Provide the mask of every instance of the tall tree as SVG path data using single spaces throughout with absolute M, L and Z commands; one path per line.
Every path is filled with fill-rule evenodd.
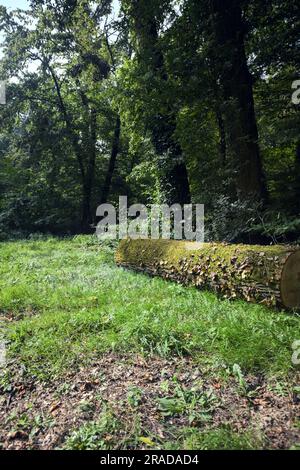
M 162 172 L 162 183 L 166 191 L 167 199 L 169 203 L 177 203 L 184 204 L 190 202 L 190 193 L 187 169 L 185 163 L 180 145 L 176 139 L 174 134 L 176 129 L 176 110 L 172 104 L 172 100 L 168 99 L 166 91 L 169 79 L 165 63 L 163 52 L 160 44 L 159 31 L 160 23 L 164 20 L 163 11 L 168 2 L 157 2 L 157 0 L 124 0 L 122 3 L 124 11 L 128 16 L 135 40 L 135 45 L 138 61 L 145 74 L 150 74 L 153 78 L 151 86 L 155 88 L 155 84 L 159 83 L 163 90 L 158 90 L 159 96 L 159 102 L 158 106 L 154 104 L 154 108 L 150 119 L 149 126 L 151 130 L 153 144 L 156 151 L 159 156 L 165 157 L 164 166 L 166 170 Z
M 266 198 L 266 186 L 263 172 L 258 140 L 258 132 L 255 113 L 253 93 L 253 81 L 248 67 L 245 46 L 246 25 L 243 16 L 240 0 L 210 0 L 214 41 L 212 46 L 214 55 L 218 55 L 219 77 L 227 108 L 227 126 L 231 147 L 235 157 L 238 168 L 237 177 L 237 190 L 242 198 L 258 197 L 264 199 Z

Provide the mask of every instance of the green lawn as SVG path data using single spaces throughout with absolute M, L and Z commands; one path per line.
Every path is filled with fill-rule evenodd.
M 261 306 L 237 302 L 221 301 L 213 294 L 184 287 L 156 278 L 151 278 L 115 267 L 112 247 L 100 246 L 96 240 L 90 237 L 76 237 L 72 239 L 47 239 L 0 243 L 0 315 L 7 342 L 8 365 L 1 378 L 3 394 L 7 393 L 17 368 L 27 380 L 31 377 L 47 386 L 55 381 L 61 382 L 67 371 L 75 372 L 110 354 L 131 356 L 138 355 L 148 360 L 153 357 L 167 359 L 176 357 L 192 359 L 194 367 L 199 367 L 222 383 L 235 380 L 239 395 L 247 395 L 247 376 L 263 377 L 264 381 L 287 390 L 298 385 L 295 380 L 299 373 L 292 364 L 292 343 L 300 337 L 300 316 L 269 310 Z M 184 430 L 164 446 L 186 445 L 195 448 L 205 447 L 246 448 L 255 446 L 247 433 L 236 435 L 233 431 L 221 428 Z M 77 448 L 76 436 L 68 441 Z M 87 422 L 83 426 L 101 426 Z

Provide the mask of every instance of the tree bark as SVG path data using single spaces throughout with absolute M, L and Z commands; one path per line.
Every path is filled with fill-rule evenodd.
M 300 210 L 300 140 L 299 140 L 296 146 L 295 165 L 295 192 L 296 210 L 297 214 L 299 214 Z
M 258 142 L 258 132 L 254 105 L 252 76 L 249 71 L 248 67 L 244 41 L 246 31 L 239 0 L 211 0 L 212 19 L 217 52 L 219 56 L 219 67 L 224 97 L 227 108 L 227 129 L 230 145 L 234 155 L 238 169 L 236 184 L 238 193 L 242 199 L 255 198 L 266 199 L 267 194 Z
M 108 198 L 111 186 L 112 179 L 120 146 L 120 142 L 121 124 L 120 116 L 118 115 L 116 120 L 113 140 L 111 154 L 109 162 L 108 168 L 103 186 L 100 200 L 100 204 L 104 204 L 107 203 Z
M 87 147 L 88 152 L 87 159 L 87 167 L 83 184 L 83 197 L 82 208 L 81 229 L 83 233 L 90 233 L 92 230 L 92 225 L 93 221 L 91 203 L 92 196 L 94 185 L 95 172 L 96 154 L 97 130 L 97 112 L 95 108 L 91 107 L 89 111 L 90 118 L 90 122 L 88 136 L 89 141 Z
M 216 110 L 218 124 L 219 132 L 219 136 L 220 140 L 219 144 L 221 160 L 222 166 L 224 167 L 226 163 L 226 156 L 227 150 L 226 139 L 226 135 L 224 119 L 223 118 L 222 113 L 219 108 Z
M 167 111 L 153 116 L 150 124 L 153 144 L 156 152 L 159 156 L 166 156 L 167 160 L 166 164 L 167 170 L 162 178 L 162 184 L 166 192 L 166 197 L 169 204 L 177 203 L 182 204 L 187 204 L 191 201 L 187 169 L 180 145 L 175 141 L 174 134 L 176 127 L 176 113 L 168 103 L 164 103 Z M 142 62 L 158 77 L 167 84 L 168 80 L 168 76 L 165 67 L 164 57 L 159 44 L 159 39 L 156 20 L 148 0 L 130 0 L 129 13 L 133 20 L 135 30 L 137 38 L 138 59 Z

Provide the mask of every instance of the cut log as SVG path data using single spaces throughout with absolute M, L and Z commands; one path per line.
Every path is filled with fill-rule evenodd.
M 120 242 L 116 255 L 116 263 L 120 266 L 129 268 L 152 275 L 156 275 L 186 285 L 191 285 L 204 289 L 212 290 L 227 299 L 241 298 L 249 302 L 256 302 L 271 306 L 285 307 L 289 309 L 300 308 L 300 251 L 298 246 L 283 246 L 279 245 L 269 246 L 235 245 L 216 243 L 202 243 L 168 240 L 137 240 L 127 239 Z

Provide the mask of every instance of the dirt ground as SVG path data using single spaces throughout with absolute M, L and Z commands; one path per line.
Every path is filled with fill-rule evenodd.
M 234 431 L 242 431 L 250 428 L 257 430 L 265 435 L 267 448 L 286 449 L 300 442 L 300 429 L 295 426 L 295 422 L 300 418 L 300 397 L 289 390 L 279 391 L 261 377 L 246 376 L 246 393 L 242 392 L 235 377 L 230 377 L 225 382 L 206 378 L 207 374 L 194 364 L 191 359 L 174 357 L 170 360 L 155 358 L 145 359 L 139 356 L 132 357 L 109 354 L 90 366 L 75 372 L 71 372 L 55 382 L 44 384 L 23 378 L 19 371 L 19 378 L 6 390 L 2 390 L 0 397 L 0 441 L 2 449 L 53 449 L 62 447 L 66 437 L 72 432 L 87 422 L 96 421 L 104 406 L 110 408 L 121 424 L 116 441 L 125 443 L 126 435 L 131 436 L 135 432 L 133 428 L 138 413 L 139 418 L 140 434 L 154 436 L 162 449 L 164 443 L 172 440 L 178 431 L 186 426 L 217 428 L 228 423 Z M 213 395 L 214 401 L 210 409 L 211 416 L 209 423 L 197 422 L 197 418 L 191 423 L 189 414 L 184 412 L 165 415 L 158 406 L 157 400 L 166 396 L 173 397 L 178 388 L 185 390 L 197 389 Z M 138 398 L 127 399 L 131 390 L 138 390 Z M 108 435 L 105 439 L 114 439 Z

